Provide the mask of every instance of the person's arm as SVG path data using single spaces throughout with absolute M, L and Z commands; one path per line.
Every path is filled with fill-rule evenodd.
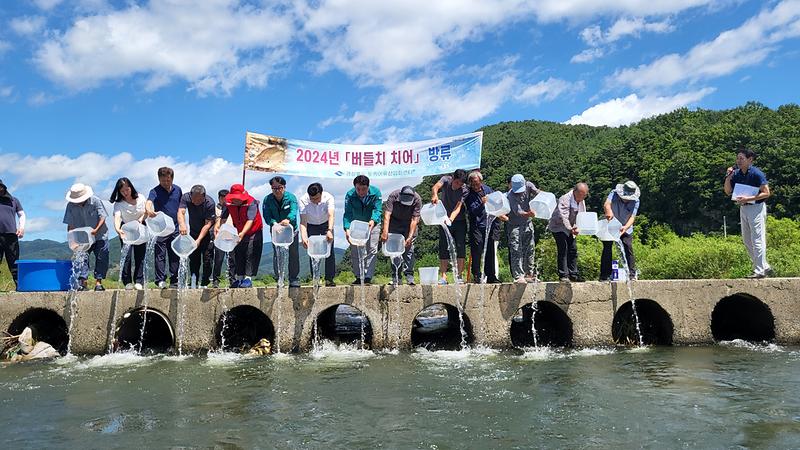
M 270 210 L 268 206 L 269 199 L 269 195 L 264 198 L 261 206 L 262 208 L 262 214 L 264 222 L 271 228 L 274 223 L 278 222 L 273 217 Z
M 378 191 L 376 195 L 375 194 L 375 199 L 373 203 L 373 209 L 370 222 L 370 229 L 380 222 L 381 218 L 381 213 L 383 208 L 383 204 L 380 192 Z
M 297 225 L 298 221 L 297 222 L 298 210 L 298 204 L 297 199 L 292 193 L 292 198 L 290 201 L 290 210 L 289 214 L 287 218 L 289 222 L 293 227 Z
M 247 220 L 244 225 L 242 231 L 238 233 L 239 238 L 240 240 L 244 238 L 244 237 L 249 231 L 252 227 L 254 220 Z
M 91 233 L 92 235 L 96 235 L 99 231 L 101 227 L 105 224 L 106 218 L 105 216 L 101 216 L 99 220 L 97 226 L 93 229 Z
M 461 211 L 462 208 L 464 203 L 463 199 L 462 198 L 455 206 L 449 217 L 449 219 L 451 223 L 456 220 L 456 219 Z
M 91 233 L 92 235 L 96 235 L 99 231 L 101 227 L 105 224 L 106 220 L 106 213 L 105 208 L 101 200 L 97 199 L 97 203 L 96 208 L 99 220 L 96 226 Z
M 611 206 L 613 193 L 609 195 L 609 196 L 605 201 L 603 206 L 605 218 L 609 221 L 613 219 L 613 212 Z
M 726 195 L 731 195 L 733 187 L 732 184 L 732 177 L 736 170 L 734 166 L 732 166 L 727 169 L 726 174 L 724 181 L 724 191 Z
M 208 217 L 205 221 L 204 225 L 201 229 L 196 240 L 197 245 L 199 246 L 200 242 L 205 238 L 212 226 L 212 219 Z
M 222 220 L 222 213 L 219 217 L 218 216 L 214 225 L 214 233 L 215 239 L 218 234 L 221 226 Z
M 304 248 L 308 248 L 308 244 L 307 221 L 307 214 L 300 214 L 300 236 L 302 244 Z
M 343 228 L 345 231 L 349 242 L 349 232 L 350 224 L 352 220 L 353 216 L 353 211 L 349 196 L 347 194 L 345 197 L 343 219 Z
M 637 199 L 634 208 L 629 218 L 623 226 L 621 227 L 620 232 L 621 235 L 626 233 L 632 226 L 638 213 L 638 210 L 641 202 Z
M 17 212 L 19 218 L 19 222 L 17 227 L 16 234 L 18 238 L 22 238 L 24 237 L 24 233 L 26 221 L 26 215 L 24 211 L 20 209 Z
M 335 206 L 332 197 L 329 203 L 328 214 L 328 230 L 326 236 L 329 242 L 333 241 L 333 233 L 335 221 Z
M 574 231 L 575 227 L 571 224 L 569 220 L 570 206 L 570 200 L 569 195 L 562 198 L 559 202 L 557 208 L 562 221 L 562 223 L 565 229 Z
M 419 216 L 417 216 L 412 218 L 409 229 L 408 236 L 406 239 L 405 244 L 406 248 L 410 247 L 413 241 L 413 237 L 414 237 L 416 232 L 419 220 Z
M 388 238 L 389 223 L 391 219 L 391 212 L 389 211 L 385 211 L 384 213 L 384 217 L 382 229 L 381 238 L 382 241 L 386 241 Z
M 438 201 L 438 192 L 440 191 L 444 184 L 441 178 L 438 182 L 433 185 L 431 193 L 431 203 L 436 204 Z
M 188 232 L 186 225 L 185 218 L 186 208 L 184 207 L 179 207 L 177 214 L 178 223 L 179 227 L 179 231 L 181 235 L 186 235 Z
M 121 228 L 122 225 L 121 212 L 115 208 L 114 214 L 114 227 L 117 233 L 120 237 L 124 237 L 124 233 Z
M 154 217 L 156 214 L 153 201 L 156 199 L 155 190 L 151 190 L 148 195 L 147 200 L 145 204 L 145 215 L 148 217 Z

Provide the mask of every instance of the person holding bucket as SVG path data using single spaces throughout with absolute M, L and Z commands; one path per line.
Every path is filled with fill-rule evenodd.
M 216 220 L 215 202 L 211 196 L 207 195 L 205 187 L 201 185 L 194 185 L 189 193 L 183 194 L 180 201 L 178 212 L 179 234 L 188 235 L 195 240 L 196 248 L 189 256 L 189 265 L 190 277 L 194 277 L 202 288 L 209 285 L 213 268 L 214 254 L 214 248 L 211 237 L 211 228 Z M 188 228 L 185 215 L 188 211 Z M 200 272 L 202 262 L 202 277 Z
M 417 234 L 417 230 L 422 204 L 421 196 L 410 186 L 405 186 L 401 189 L 397 189 L 391 192 L 384 203 L 384 209 L 383 228 L 380 240 L 385 243 L 390 232 L 402 235 L 405 239 L 405 250 L 402 256 L 403 271 L 408 285 L 415 285 L 414 272 L 414 244 Z M 401 280 L 397 279 L 397 284 L 401 284 Z
M 129 178 L 123 177 L 118 179 L 109 201 L 113 204 L 114 226 L 124 249 L 123 238 L 125 234 L 121 226 L 130 222 L 142 223 L 145 216 L 145 205 L 146 201 L 143 195 L 139 195 Z M 121 269 L 121 279 L 126 290 L 136 289 L 141 291 L 144 287 L 144 262 L 146 250 L 146 242 L 136 245 L 131 245 L 128 250 L 124 265 Z M 130 271 L 133 265 L 133 277 Z
M 297 198 L 293 193 L 286 191 L 286 180 L 280 176 L 276 176 L 269 180 L 272 192 L 263 199 L 262 207 L 264 220 L 271 230 L 273 226 L 278 225 L 284 226 L 291 225 L 295 234 L 288 250 L 289 259 L 288 264 L 289 288 L 297 288 L 301 286 L 299 278 L 299 248 L 297 236 L 298 203 Z M 279 274 L 278 247 L 273 244 L 273 269 L 276 280 Z
M 16 287 L 18 279 L 18 271 L 16 262 L 19 258 L 19 239 L 23 237 L 25 228 L 26 216 L 20 201 L 9 193 L 5 184 L 0 179 L 0 264 L 4 257 Z M 17 224 L 17 217 L 20 219 Z
M 457 169 L 450 175 L 443 175 L 432 188 L 431 197 L 431 203 L 435 204 L 441 201 L 448 215 L 446 226 L 448 227 L 454 241 L 456 250 L 457 282 L 462 282 L 465 264 L 467 235 L 467 216 L 464 200 L 470 191 L 466 185 L 467 173 L 462 169 Z M 439 257 L 439 277 L 446 284 L 448 267 L 451 258 L 448 240 L 443 227 L 439 227 L 438 253 Z
M 354 187 L 346 193 L 344 203 L 343 226 L 346 238 L 350 244 L 352 268 L 356 278 L 352 285 L 361 284 L 359 255 L 364 258 L 365 273 L 363 283 L 370 286 L 374 272 L 380 237 L 380 228 L 382 208 L 382 194 L 378 188 L 370 185 L 370 179 L 364 175 L 357 175 L 353 181 Z M 352 244 L 350 237 L 351 222 L 356 221 L 368 222 L 369 228 L 368 238 L 363 250 Z
M 214 267 L 212 275 L 212 288 L 219 288 L 222 270 L 225 260 L 226 253 L 212 245 L 214 253 Z M 227 209 L 226 201 L 226 197 L 229 193 L 229 189 L 222 189 L 218 191 L 218 202 L 215 206 L 215 218 L 221 217 L 222 212 Z M 234 253 L 228 254 L 228 268 L 227 272 L 229 281 L 232 282 L 235 278 L 235 268 Z M 214 238 L 215 240 L 221 224 L 214 225 Z M 229 215 L 225 223 L 233 225 L 232 219 Z
M 171 242 L 179 236 L 177 216 L 181 198 L 183 194 L 181 188 L 173 183 L 174 171 L 168 167 L 160 167 L 157 172 L 159 184 L 150 190 L 146 204 L 146 213 L 148 217 L 155 217 L 157 212 L 162 212 L 174 221 L 175 227 L 174 232 L 168 236 L 158 237 L 155 243 L 154 253 L 155 257 L 155 280 L 158 287 L 163 289 L 167 287 L 166 282 L 167 275 L 165 271 L 168 259 L 170 282 L 169 287 L 177 289 L 179 264 L 179 256 L 173 252 Z
M 235 279 L 231 281 L 231 288 L 247 288 L 252 287 L 252 278 L 257 275 L 261 259 L 263 247 L 263 223 L 258 201 L 249 194 L 241 184 L 233 184 L 225 200 L 226 208 L 217 219 L 215 231 L 231 216 L 233 224 L 238 232 L 239 242 L 234 249 Z
M 510 270 L 515 283 L 523 284 L 536 281 L 536 275 L 534 271 L 534 233 L 533 224 L 530 219 L 535 216 L 535 212 L 530 209 L 530 201 L 539 193 L 539 189 L 531 182 L 526 180 L 522 174 L 514 174 L 510 180 L 510 189 L 507 195 L 510 209 L 505 227 L 508 241 Z
M 604 204 L 604 213 L 607 220 L 615 219 L 621 223 L 620 234 L 620 240 L 623 247 L 630 280 L 637 280 L 637 275 L 632 236 L 634 223 L 640 204 L 640 189 L 634 181 L 629 180 L 622 184 L 617 184 L 614 190 L 610 192 Z M 603 249 L 601 258 L 600 281 L 611 281 L 612 269 L 612 250 L 614 242 L 610 241 L 603 241 Z
M 316 182 L 309 185 L 306 193 L 299 199 L 300 229 L 303 246 L 307 249 L 309 244 L 308 237 L 313 236 L 326 236 L 327 241 L 332 248 L 334 240 L 334 232 L 335 200 L 332 194 L 325 191 L 320 183 Z M 336 266 L 335 255 L 332 254 L 325 259 L 325 271 L 324 275 L 326 287 L 335 287 L 334 279 Z M 313 266 L 311 258 L 309 258 L 309 264 Z
M 488 195 L 495 191 L 483 183 L 483 176 L 479 171 L 475 170 L 468 175 L 468 182 L 470 190 L 464 201 L 469 217 L 469 231 L 471 262 L 471 271 L 474 282 L 480 283 L 485 272 L 486 283 L 500 283 L 497 272 L 496 261 L 497 244 L 500 237 L 500 230 L 499 221 L 508 221 L 508 216 L 500 215 L 492 222 L 488 237 L 486 232 L 489 218 L 485 208 Z M 481 260 L 485 246 L 486 250 L 483 272 L 481 270 Z
M 579 275 L 577 262 L 578 256 L 576 237 L 579 233 L 576 222 L 578 213 L 586 211 L 585 200 L 589 193 L 589 189 L 586 183 L 580 182 L 575 185 L 573 189 L 560 197 L 548 224 L 548 228 L 552 233 L 556 241 L 558 273 L 561 281 L 583 282 L 584 278 Z
M 95 237 L 95 241 L 86 253 L 94 253 L 95 263 L 94 273 L 95 281 L 94 291 L 105 291 L 101 281 L 106 277 L 109 265 L 108 229 L 106 223 L 107 213 L 101 199 L 95 196 L 91 187 L 81 183 L 75 183 L 66 194 L 67 204 L 63 221 L 67 226 L 67 232 L 77 228 L 88 227 L 92 228 L 91 234 Z M 83 291 L 87 289 L 88 269 L 88 261 L 79 271 L 78 277 L 79 283 L 78 290 Z

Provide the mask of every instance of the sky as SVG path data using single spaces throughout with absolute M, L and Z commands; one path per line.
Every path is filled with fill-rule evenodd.
M 680 108 L 726 109 L 756 100 L 772 108 L 797 101 L 800 60 L 800 0 L 766 1 L 724 0 L 426 0 L 316 0 L 312 1 L 166 0 L 9 0 L 0 2 L 0 177 L 23 205 L 28 217 L 25 239 L 65 240 L 64 196 L 72 182 L 90 183 L 97 195 L 107 200 L 117 178 L 125 175 L 144 193 L 157 184 L 156 168 L 166 165 L 175 168 L 175 183 L 187 191 L 193 184 L 203 184 L 211 194 L 241 180 L 245 131 L 316 141 L 359 144 L 404 142 L 466 133 L 499 121 L 544 120 L 570 124 L 621 126 Z M 290 176 L 287 188 L 299 196 L 310 182 L 318 181 L 337 198 L 337 221 L 341 223 L 342 201 L 350 183 Z M 258 199 L 267 194 L 269 174 L 248 171 L 247 188 Z M 373 180 L 384 194 L 419 179 Z

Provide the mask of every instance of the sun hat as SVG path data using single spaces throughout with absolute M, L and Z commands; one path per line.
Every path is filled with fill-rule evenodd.
M 414 201 L 415 197 L 415 193 L 414 189 L 410 186 L 404 186 L 401 190 L 399 197 L 401 204 L 408 206 L 412 205 Z
M 519 174 L 515 174 L 511 179 L 511 189 L 513 193 L 521 193 L 525 191 L 526 187 L 526 181 L 523 175 Z
M 251 197 L 242 184 L 235 184 L 231 186 L 230 190 L 225 199 L 226 203 L 231 203 L 232 200 L 239 200 L 245 203 L 249 201 Z
M 72 185 L 66 194 L 65 198 L 68 202 L 77 204 L 82 203 L 89 199 L 94 195 L 93 191 L 91 187 L 82 183 L 77 183 Z
M 636 183 L 630 180 L 622 184 L 617 184 L 615 190 L 617 194 L 622 200 L 629 201 L 634 201 L 639 200 L 640 196 L 640 189 Z

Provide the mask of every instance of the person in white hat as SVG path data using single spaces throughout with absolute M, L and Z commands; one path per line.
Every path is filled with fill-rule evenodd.
M 531 218 L 535 216 L 535 212 L 530 209 L 530 201 L 539 193 L 539 189 L 531 181 L 527 181 L 522 174 L 515 174 L 510 179 L 510 189 L 507 195 L 510 208 L 508 219 L 505 226 L 508 240 L 510 269 L 515 282 L 522 284 L 535 281 L 536 277 L 534 270 L 534 230 Z
M 620 229 L 620 241 L 624 249 L 625 259 L 630 280 L 637 280 L 637 273 L 633 248 L 633 226 L 640 204 L 640 189 L 634 181 L 629 180 L 622 184 L 617 184 L 614 190 L 610 192 L 604 204 L 604 213 L 607 220 L 617 219 L 622 225 Z M 603 249 L 601 258 L 600 281 L 610 281 L 612 273 L 612 250 L 614 242 L 610 241 L 603 241 Z
M 94 291 L 105 291 L 101 281 L 106 277 L 109 264 L 109 255 L 108 232 L 106 221 L 107 213 L 101 200 L 95 196 L 91 187 L 81 183 L 75 183 L 66 194 L 67 204 L 63 221 L 67 226 L 67 232 L 77 228 L 87 227 L 92 228 L 91 233 L 96 240 L 86 253 L 94 253 L 95 263 L 94 273 L 95 281 Z M 80 284 L 77 290 L 87 290 L 86 284 L 88 276 L 88 263 L 80 268 L 78 276 Z

